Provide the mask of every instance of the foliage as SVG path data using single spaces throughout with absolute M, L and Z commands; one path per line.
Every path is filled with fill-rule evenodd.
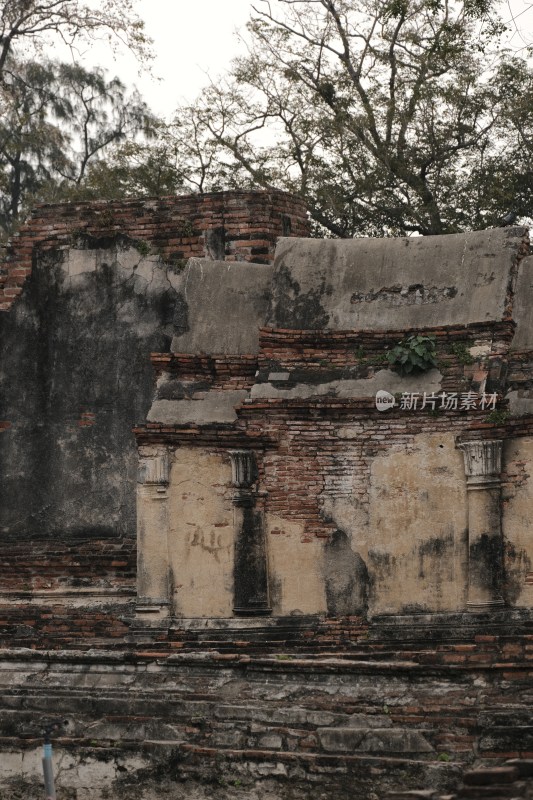
M 510 412 L 503 410 L 495 409 L 489 413 L 485 419 L 485 422 L 498 426 L 504 425 L 510 417 Z
M 87 70 L 73 63 L 64 64 L 44 58 L 43 53 L 57 43 L 67 44 L 75 57 L 77 42 L 105 39 L 111 47 L 127 46 L 143 64 L 150 56 L 150 39 L 144 34 L 144 24 L 133 11 L 133 0 L 106 0 L 100 3 L 80 0 L 0 0 L 0 237 L 10 234 L 25 211 L 35 202 L 61 200 L 73 197 L 86 178 L 89 167 L 101 159 L 111 146 L 126 139 L 135 142 L 139 133 L 150 134 L 155 124 L 146 105 L 135 91 L 127 93 L 124 85 L 117 78 L 109 80 L 102 69 Z
M 147 107 L 135 91 L 128 95 L 123 84 L 117 79 L 108 80 L 102 69 L 87 70 L 79 66 L 46 61 L 21 61 L 10 57 L 5 67 L 0 92 L 4 112 L 0 117 L 0 229 L 8 233 L 22 213 L 35 201 L 51 201 L 71 198 L 84 179 L 89 165 L 101 156 L 110 145 L 126 138 L 133 139 L 139 131 L 149 134 L 152 129 L 152 119 Z
M 149 139 L 137 140 L 131 138 L 117 143 L 108 150 L 105 159 L 93 160 L 89 166 L 83 180 L 78 184 L 70 188 L 69 199 L 79 200 L 106 199 L 110 200 L 143 195 L 160 196 L 174 194 L 184 190 L 184 176 L 177 163 L 175 144 L 167 138 L 167 127 L 161 120 L 151 120 Z
M 287 188 L 306 197 L 314 222 L 321 230 L 334 236 L 436 234 L 493 226 L 512 207 L 521 215 L 533 215 L 532 177 L 533 173 L 533 75 L 527 60 L 509 56 L 501 47 L 503 27 L 485 0 L 278 0 L 279 17 L 268 0 L 262 0 L 249 25 L 249 54 L 235 62 L 226 79 L 210 85 L 194 105 L 177 109 L 176 124 L 177 151 L 185 183 L 200 190 L 252 186 Z
M 99 3 L 86 4 L 80 0 L 0 0 L 0 79 L 10 57 L 16 54 L 20 57 L 22 52 L 31 49 L 34 54 L 56 37 L 72 47 L 78 40 L 105 37 L 111 45 L 121 43 L 131 49 L 139 58 L 144 59 L 149 56 L 150 40 L 144 32 L 144 23 L 134 14 L 132 0 L 109 0 Z
M 437 366 L 436 355 L 436 341 L 434 336 L 411 335 L 392 348 L 387 355 L 387 359 L 392 368 L 399 372 L 402 375 L 407 375 L 418 372 L 425 372 L 432 368 Z
M 468 345 L 464 342 L 454 342 L 450 345 L 449 350 L 450 354 L 454 355 L 462 365 L 469 365 L 474 363 L 474 359 L 469 350 Z
M 106 37 L 129 48 L 145 59 L 150 45 L 130 0 L 0 0 L 0 231 L 9 232 L 32 202 L 126 197 L 239 188 L 282 188 L 305 197 L 317 232 L 338 237 L 451 233 L 494 225 L 512 208 L 520 217 L 533 216 L 533 73 L 527 60 L 502 50 L 503 25 L 497 20 L 491 0 L 280 0 L 275 4 L 260 0 L 249 24 L 248 54 L 234 62 L 226 78 L 208 86 L 194 104 L 179 108 L 170 124 L 152 118 L 138 94 L 128 96 L 119 80 L 110 80 L 99 70 L 87 71 L 43 59 L 43 46 L 58 38 L 73 46 L 77 40 Z

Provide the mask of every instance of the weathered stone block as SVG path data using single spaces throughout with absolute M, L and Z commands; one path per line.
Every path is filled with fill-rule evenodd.
M 397 729 L 381 729 L 327 728 L 318 730 L 317 734 L 321 745 L 326 752 L 339 753 L 361 752 L 374 753 L 429 753 L 434 750 L 422 734 L 418 731 Z

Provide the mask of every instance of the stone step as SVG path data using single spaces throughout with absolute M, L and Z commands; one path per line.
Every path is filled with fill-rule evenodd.
M 533 725 L 511 725 L 503 727 L 493 727 L 489 728 L 487 734 L 480 737 L 479 744 L 480 756 L 485 752 L 503 751 L 510 752 L 515 751 L 533 753 Z
M 476 800 L 477 797 L 480 800 L 504 800 L 524 797 L 526 788 L 526 782 L 516 782 L 512 784 L 496 784 L 489 786 L 463 786 L 458 793 L 458 800 Z
M 453 794 L 444 794 L 436 789 L 400 790 L 390 791 L 385 793 L 382 800 L 519 800 L 533 797 L 533 759 L 514 759 L 506 761 L 502 766 L 483 766 L 463 773 L 462 783 Z
M 126 742 L 122 744 L 117 762 L 117 747 L 63 738 L 54 743 L 55 760 L 61 763 L 60 789 L 66 794 L 70 776 L 76 776 L 77 772 L 114 778 L 141 770 L 143 779 L 171 774 L 177 775 L 181 784 L 188 779 L 204 781 L 209 767 L 209 792 L 213 793 L 217 786 L 227 786 L 228 792 L 222 796 L 229 799 L 237 796 L 247 800 L 256 796 L 256 780 L 261 777 L 291 781 L 291 797 L 302 798 L 311 796 L 324 797 L 324 791 L 320 784 L 325 780 L 329 790 L 328 797 L 366 797 L 375 790 L 376 776 L 385 784 L 414 789 L 420 785 L 447 785 L 459 782 L 460 765 L 425 761 L 408 756 L 393 758 L 382 755 L 358 754 L 341 756 L 334 754 L 280 752 L 274 749 L 256 749 L 208 747 L 185 743 L 178 739 L 163 741 L 153 738 L 137 744 Z M 42 778 L 41 743 L 28 743 L 23 750 L 18 742 L 0 741 L 0 750 L 2 754 L 2 778 L 24 774 L 29 778 L 29 782 L 38 786 Z M 135 784 L 131 782 L 118 797 L 138 797 Z M 263 797 L 279 797 L 276 784 L 272 784 Z M 179 797 L 198 797 L 197 793 L 183 793 Z M 161 793 L 149 797 L 167 796 L 163 785 Z M 234 791 L 242 786 L 242 796 Z
M 312 746 L 318 751 L 328 753 L 401 753 L 436 754 L 422 731 L 403 728 L 393 728 L 389 720 L 358 715 L 351 717 L 306 709 L 275 709 L 236 707 L 203 703 L 174 704 L 164 715 L 161 708 L 151 708 L 137 703 L 132 716 L 130 703 L 117 704 L 116 699 L 111 703 L 114 713 L 109 715 L 104 714 L 107 703 L 105 697 L 99 705 L 87 702 L 84 710 L 74 698 L 31 698 L 26 695 L 23 709 L 6 708 L 6 702 L 0 710 L 0 735 L 26 739 L 38 738 L 52 702 L 56 714 L 64 715 L 69 724 L 64 729 L 70 738 L 102 742 L 115 741 L 144 741 L 147 737 L 162 740 L 192 740 L 222 747 L 241 747 L 295 751 Z M 130 713 L 120 714 L 120 705 Z M 329 727 L 335 721 L 339 727 Z
M 323 750 L 328 753 L 359 753 L 408 754 L 415 753 L 419 755 L 424 754 L 430 754 L 437 757 L 434 749 L 428 741 L 423 731 L 403 728 L 353 728 L 322 728 L 317 731 L 317 736 Z

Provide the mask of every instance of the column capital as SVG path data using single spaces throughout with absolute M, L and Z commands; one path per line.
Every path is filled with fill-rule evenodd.
M 156 448 L 152 447 L 139 451 L 138 478 L 138 483 L 146 485 L 167 486 L 169 482 L 169 459 L 167 447 L 162 447 Z
M 499 486 L 502 467 L 502 440 L 473 440 L 460 443 L 458 448 L 463 451 L 465 472 L 467 479 L 467 488 Z
M 256 470 L 255 455 L 253 451 L 249 450 L 230 450 L 229 453 L 231 461 L 232 471 L 232 484 L 235 488 L 242 489 L 248 489 L 253 485 L 256 480 Z

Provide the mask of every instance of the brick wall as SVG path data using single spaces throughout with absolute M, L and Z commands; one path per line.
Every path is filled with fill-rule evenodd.
M 465 413 L 460 411 L 410 412 L 395 410 L 383 414 L 376 410 L 373 398 L 341 399 L 315 396 L 301 399 L 248 399 L 239 409 L 239 420 L 234 430 L 205 426 L 176 426 L 148 423 L 135 429 L 139 443 L 184 442 L 221 450 L 234 446 L 239 433 L 243 440 L 256 441 L 261 484 L 268 494 L 267 509 L 303 523 L 306 531 L 301 541 L 310 541 L 311 537 L 328 538 L 335 525 L 326 521 L 320 509 L 324 492 L 330 497 L 355 495 L 363 505 L 368 502 L 371 463 L 376 456 L 395 448 L 413 449 L 417 434 L 474 432 L 479 438 L 506 435 L 495 424 L 486 421 L 487 413 L 480 410 Z M 344 376 L 370 379 L 379 370 L 387 366 L 386 355 L 389 349 L 415 330 L 362 331 L 290 330 L 261 328 L 259 355 L 228 358 L 194 357 L 177 354 L 159 354 L 151 357 L 157 373 L 168 372 L 174 377 L 207 380 L 212 389 L 250 388 L 254 380 L 267 379 L 269 372 L 297 372 L 299 381 L 321 382 Z M 442 386 L 443 391 L 476 391 L 484 380 L 491 377 L 495 362 L 500 368 L 515 328 L 511 322 L 422 329 L 418 333 L 435 336 L 439 368 L 443 375 Z M 529 435 L 531 421 L 523 419 L 510 424 L 509 435 Z M 489 352 L 481 358 L 465 358 L 462 349 L 484 346 Z M 339 431 L 350 425 L 350 454 L 346 453 L 347 441 Z M 499 388 L 497 376 L 492 375 L 496 392 Z
M 64 588 L 67 584 L 82 595 L 86 587 L 106 587 L 135 588 L 136 572 L 136 553 L 134 540 L 126 538 L 101 539 L 76 537 L 57 534 L 53 537 L 33 538 L 30 543 L 25 537 L 4 535 L 0 554 L 0 585 L 2 594 L 11 593 L 15 595 Z
M 299 198 L 279 191 L 229 191 L 217 193 L 122 201 L 37 205 L 28 221 L 8 244 L 4 261 L 0 266 L 0 310 L 8 310 L 31 272 L 34 248 L 46 251 L 67 247 L 80 236 L 103 240 L 120 234 L 142 243 L 167 261 L 179 264 L 193 256 L 235 261 L 271 262 L 276 240 L 279 236 L 309 236 L 309 227 L 305 205 Z

